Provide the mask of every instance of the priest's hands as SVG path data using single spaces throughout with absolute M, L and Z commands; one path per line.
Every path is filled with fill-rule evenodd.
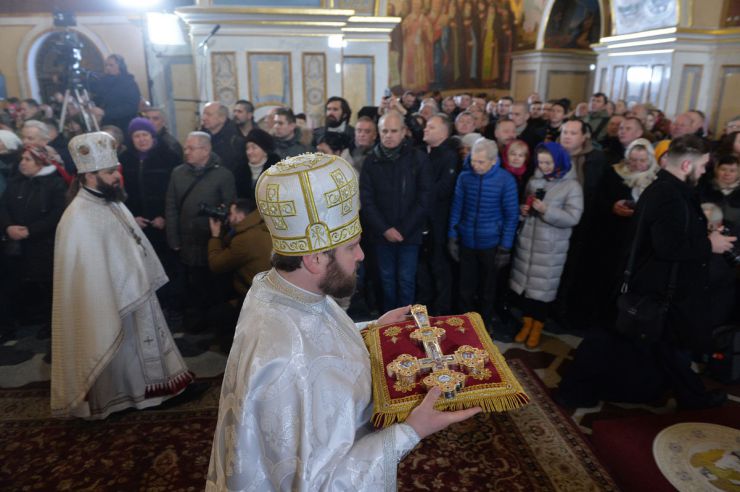
M 389 311 L 379 318 L 376 322 L 379 325 L 383 325 L 393 323 L 399 323 L 407 320 L 407 316 L 410 311 L 410 305 L 406 305 Z
M 482 411 L 481 407 L 477 407 L 456 411 L 439 411 L 434 409 L 434 405 L 441 394 L 441 390 L 435 386 L 428 391 L 424 399 L 410 414 L 405 423 L 411 426 L 422 439 L 443 429 L 450 425 L 467 419 Z

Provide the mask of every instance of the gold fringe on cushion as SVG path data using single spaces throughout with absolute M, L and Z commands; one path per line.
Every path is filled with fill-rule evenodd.
M 469 320 L 501 379 L 501 383 L 475 384 L 463 388 L 451 399 L 440 398 L 435 405 L 435 409 L 442 411 L 447 410 L 460 410 L 479 406 L 486 412 L 502 412 L 518 409 L 528 404 L 529 398 L 509 368 L 500 352 L 491 339 L 480 316 L 473 312 L 463 315 Z M 425 394 L 415 394 L 392 400 L 385 382 L 385 368 L 380 345 L 380 330 L 386 326 L 372 326 L 361 331 L 370 355 L 374 406 L 373 424 L 377 427 L 386 427 L 396 422 L 404 422 L 411 412 L 424 398 Z

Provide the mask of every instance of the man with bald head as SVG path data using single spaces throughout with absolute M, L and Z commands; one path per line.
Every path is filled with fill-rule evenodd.
M 534 127 L 529 121 L 530 116 L 529 112 L 529 108 L 526 103 L 516 102 L 511 105 L 509 115 L 509 119 L 514 122 L 516 129 L 517 137 L 527 143 L 530 151 L 531 156 L 536 146 L 544 140 L 544 132 Z
M 691 117 L 688 112 L 679 114 L 675 117 L 671 124 L 670 131 L 671 139 L 675 139 L 679 137 L 693 133 L 693 123 Z
M 455 140 L 451 138 L 452 122 L 446 114 L 439 113 L 430 117 L 424 130 L 424 141 L 431 165 L 431 191 L 429 220 L 420 263 L 417 283 L 419 287 L 418 302 L 428 305 L 431 313 L 441 315 L 452 311 L 452 272 L 450 260 L 447 253 L 447 227 L 459 164 L 459 156 Z
M 245 165 L 246 161 L 245 152 L 246 142 L 244 137 L 233 122 L 229 117 L 229 109 L 218 101 L 213 101 L 206 104 L 203 109 L 201 117 L 202 130 L 211 136 L 211 140 L 212 152 L 216 154 L 221 160 L 221 165 L 233 172 L 238 167 Z
M 644 128 L 641 121 L 633 116 L 628 116 L 623 119 L 619 126 L 617 137 L 619 144 L 614 146 L 607 150 L 606 159 L 608 165 L 614 164 L 623 160 L 625 151 L 630 144 L 637 139 L 643 137 L 644 132 Z
M 403 116 L 393 109 L 379 120 L 380 141 L 365 160 L 360 178 L 360 192 L 363 228 L 376 244 L 376 251 L 382 289 L 384 308 L 404 306 L 414 302 L 417 265 L 422 236 L 427 221 L 430 192 L 430 165 L 428 155 L 414 147 L 405 137 L 405 126 Z
M 207 307 L 216 303 L 214 283 L 208 272 L 208 241 L 211 235 L 207 216 L 200 213 L 202 202 L 213 208 L 223 204 L 231 204 L 236 198 L 236 188 L 233 173 L 220 164 L 220 160 L 212 151 L 210 134 L 203 132 L 191 132 L 186 139 L 184 149 L 184 163 L 172 170 L 166 197 L 166 208 L 165 212 L 167 240 L 170 247 L 178 253 L 187 286 L 187 305 L 191 311 L 188 321 L 194 325 L 203 324 Z

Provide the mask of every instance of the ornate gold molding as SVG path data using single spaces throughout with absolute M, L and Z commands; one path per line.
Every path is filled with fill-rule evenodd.
M 206 14 L 210 15 L 219 14 L 266 14 L 324 16 L 355 16 L 355 10 L 315 8 L 296 8 L 274 7 L 267 8 L 261 7 L 181 7 L 174 10 L 179 14 Z

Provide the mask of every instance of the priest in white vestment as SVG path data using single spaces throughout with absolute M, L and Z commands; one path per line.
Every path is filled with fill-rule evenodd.
M 132 407 L 140 409 L 156 405 L 183 391 L 193 379 L 177 349 L 158 302 L 155 292 L 168 280 L 153 248 L 122 201 L 126 198 L 122 188 L 114 139 L 106 133 L 98 132 L 75 136 L 68 145 L 78 171 L 78 177 L 72 186 L 79 189 L 58 223 L 55 240 L 52 333 L 51 408 L 54 417 L 106 418 L 110 413 Z
M 205 490 L 294 491 L 320 490 L 337 491 L 396 490 L 397 463 L 424 437 L 480 411 L 476 408 L 454 412 L 439 412 L 432 409 L 440 391 L 435 387 L 405 421 L 377 431 L 371 427 L 372 403 L 370 360 L 358 328 L 334 300 L 354 293 L 356 268 L 364 256 L 360 244 L 358 179 L 352 167 L 339 157 L 320 154 L 305 154 L 285 159 L 264 172 L 257 184 L 257 205 L 271 233 L 273 244 L 273 270 L 256 275 L 242 308 L 223 381 L 218 420 Z M 378 322 L 396 322 L 405 318 L 409 306 L 386 313 Z

